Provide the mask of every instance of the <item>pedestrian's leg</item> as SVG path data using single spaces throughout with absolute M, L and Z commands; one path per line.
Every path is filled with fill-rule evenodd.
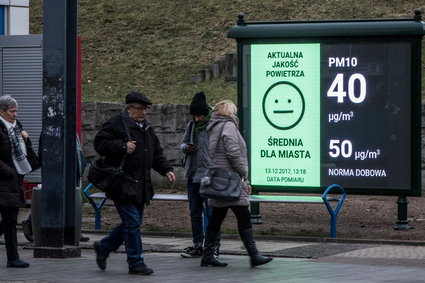
M 204 239 L 203 226 L 203 221 L 202 217 L 203 213 L 203 203 L 204 199 L 199 195 L 199 191 L 200 183 L 193 183 L 189 180 L 188 187 L 188 197 L 190 212 L 191 225 L 192 229 L 192 233 L 193 243 L 196 244 L 202 243 Z
M 143 207 L 134 205 L 126 204 L 116 203 L 120 216 L 123 221 L 122 229 L 123 233 L 123 238 L 127 255 L 127 261 L 130 267 L 143 262 L 142 253 L 142 244 L 140 232 L 140 228 L 142 219 Z
M 124 240 L 123 229 L 123 222 L 115 227 L 110 233 L 110 234 L 99 241 L 94 241 L 94 248 L 96 255 L 96 262 L 98 266 L 101 270 L 106 270 L 106 261 L 111 251 L 115 251 L 121 246 Z M 116 208 L 119 215 L 121 216 L 119 212 L 119 206 L 115 205 Z M 120 220 L 123 221 L 123 219 Z
M 206 232 L 204 245 L 204 249 L 201 261 L 201 266 L 209 266 L 222 267 L 227 266 L 227 263 L 222 262 L 218 260 L 214 254 L 215 253 L 216 243 L 217 234 L 219 233 L 221 225 L 227 213 L 227 208 L 215 208 L 214 206 L 210 220 L 208 224 Z
M 2 208 L 0 211 L 2 215 L 3 222 L 4 228 L 4 236 L 6 248 L 7 256 L 7 267 L 28 267 L 29 264 L 21 260 L 17 251 L 18 246 L 17 235 L 17 230 L 16 228 L 19 208 Z
M 191 225 L 192 231 L 192 237 L 193 245 L 184 249 L 183 253 L 180 255 L 185 258 L 189 258 L 198 257 L 202 256 L 204 235 L 203 228 L 203 221 L 202 217 L 203 211 L 203 198 L 199 195 L 199 191 L 200 183 L 193 183 L 190 178 L 187 184 L 188 193 L 187 191 L 189 205 Z
M 204 216 L 204 223 L 205 231 L 212 214 L 212 208 L 208 203 L 208 199 L 204 199 L 204 206 L 203 210 Z M 219 257 L 219 253 L 221 244 L 221 232 L 220 230 L 217 234 L 216 239 L 216 244 L 215 251 L 214 253 L 216 257 Z
M 124 241 L 123 228 L 124 223 L 120 223 L 105 237 L 99 241 L 103 250 L 105 250 L 108 254 L 111 252 L 115 251 L 122 245 Z
M 257 249 L 255 242 L 253 238 L 253 234 L 251 220 L 251 216 L 249 210 L 247 206 L 233 206 L 231 208 L 237 218 L 238 228 L 239 233 L 242 240 L 250 258 L 251 268 L 256 266 L 265 264 L 271 261 L 273 258 L 262 256 L 260 252 Z
M 143 251 L 143 245 L 140 232 L 140 226 L 142 225 L 143 209 L 142 205 L 121 204 L 115 203 L 119 206 L 118 210 L 123 221 L 123 230 L 124 240 L 127 256 L 127 261 L 129 268 L 129 274 L 149 275 L 154 271 L 144 263 L 144 259 L 142 255 Z
M 5 208 L 2 214 L 4 229 L 4 235 L 6 247 L 7 255 L 7 260 L 12 261 L 19 258 L 19 255 L 17 251 L 18 244 L 17 241 L 17 228 L 16 230 L 18 212 L 18 208 Z

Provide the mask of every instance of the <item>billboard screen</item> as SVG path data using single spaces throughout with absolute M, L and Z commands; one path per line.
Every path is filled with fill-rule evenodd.
M 361 193 L 370 192 L 388 194 L 404 192 L 415 195 L 420 191 L 420 172 L 414 147 L 418 121 L 420 117 L 414 106 L 420 99 L 418 90 L 413 91 L 415 84 L 412 73 L 413 45 L 409 40 L 367 40 L 355 38 L 340 40 L 301 40 L 297 41 L 273 40 L 252 40 L 242 43 L 242 94 L 243 132 L 248 144 L 251 169 L 250 181 L 258 191 L 317 191 L 332 184 L 339 184 L 350 192 Z

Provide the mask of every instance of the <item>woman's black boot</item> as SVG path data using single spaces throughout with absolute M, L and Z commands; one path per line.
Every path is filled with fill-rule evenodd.
M 227 266 L 227 263 L 222 262 L 217 259 L 215 255 L 216 247 L 216 233 L 212 233 L 207 231 L 205 237 L 205 239 L 203 253 L 200 266 L 204 267 L 209 266 L 219 267 L 223 267 Z
M 251 267 L 255 267 L 256 266 L 265 264 L 271 261 L 272 261 L 273 258 L 269 257 L 265 257 L 261 255 L 259 251 L 257 250 L 255 242 L 253 239 L 253 234 L 252 229 L 247 229 L 245 230 L 240 232 L 240 235 L 246 249 L 250 258 Z

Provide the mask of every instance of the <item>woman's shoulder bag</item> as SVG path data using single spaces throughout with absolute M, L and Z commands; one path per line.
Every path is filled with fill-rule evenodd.
M 123 185 L 124 172 L 123 169 L 127 156 L 127 154 L 125 154 L 120 163 L 118 167 L 110 166 L 105 163 L 104 158 L 99 158 L 91 163 L 89 169 L 88 174 L 88 178 L 89 182 L 99 189 L 103 191 L 109 195 L 113 195 L 113 190 L 115 190 Z M 123 120 L 124 127 L 128 138 L 131 140 L 130 134 L 126 122 Z
M 210 167 L 207 176 L 202 178 L 199 192 L 202 197 L 206 198 L 223 200 L 230 201 L 235 201 L 239 200 L 241 194 L 242 186 L 241 178 L 237 172 L 230 170 L 226 168 L 216 167 Z M 226 122 L 224 122 L 222 126 L 219 134 L 219 138 L 215 148 L 214 155 L 220 142 L 222 133 Z M 214 156 L 210 158 L 213 165 Z

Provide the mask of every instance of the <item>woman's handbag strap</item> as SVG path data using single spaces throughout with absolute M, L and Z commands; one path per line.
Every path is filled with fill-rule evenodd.
M 211 158 L 212 164 L 213 162 L 215 153 L 220 142 L 222 134 L 224 127 L 227 122 L 228 121 L 224 121 L 219 133 L 218 138 L 215 149 L 214 150 L 213 154 Z

